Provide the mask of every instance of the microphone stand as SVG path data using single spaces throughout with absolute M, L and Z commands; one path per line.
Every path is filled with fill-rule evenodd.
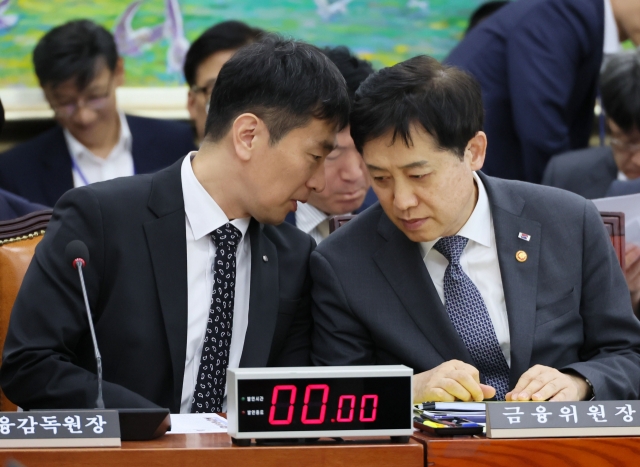
M 97 367 L 98 389 L 98 394 L 96 402 L 96 408 L 100 409 L 104 409 L 105 407 L 102 394 L 102 369 L 101 356 L 97 345 L 97 341 L 93 324 L 92 316 L 90 310 L 82 269 L 84 265 L 84 261 L 79 258 L 75 260 L 75 265 L 79 275 L 87 314 L 93 343 Z

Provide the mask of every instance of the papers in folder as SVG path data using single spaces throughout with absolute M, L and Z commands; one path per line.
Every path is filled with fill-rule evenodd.
M 486 404 L 483 402 L 430 402 L 415 405 L 414 411 L 422 412 L 423 414 L 438 418 L 442 417 L 453 416 L 466 419 L 470 421 L 482 424 L 485 423 L 486 415 Z
M 634 194 L 632 195 L 620 196 L 616 197 L 596 199 L 593 202 L 599 211 L 618 212 L 624 212 L 625 216 L 625 238 L 627 242 L 640 245 L 640 194 Z
M 166 433 L 169 434 L 205 433 L 227 433 L 227 420 L 216 414 L 171 414 L 171 430 Z

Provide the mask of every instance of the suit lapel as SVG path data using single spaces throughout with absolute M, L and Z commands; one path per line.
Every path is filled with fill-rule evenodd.
M 249 232 L 251 244 L 251 278 L 248 327 L 245 337 L 240 367 L 263 367 L 267 366 L 279 309 L 278 256 L 275 245 L 265 236 L 262 230 L 263 226 L 253 218 L 249 227 Z
M 65 140 L 62 128 L 58 126 L 50 142 L 50 145 L 44 153 L 41 160 L 45 170 L 35 172 L 43 175 L 40 185 L 42 188 L 45 198 L 50 206 L 54 206 L 58 199 L 67 191 L 73 188 L 73 180 L 71 160 L 71 156 Z
M 402 303 L 405 309 L 421 331 L 445 361 L 456 359 L 471 362 L 471 357 L 469 353 L 450 320 L 445 308 L 441 301 L 425 266 L 418 243 L 412 242 L 382 213 L 378 231 L 386 241 L 372 257 Z
M 521 375 L 529 369 L 535 328 L 537 285 L 541 235 L 541 223 L 521 216 L 525 203 L 523 199 L 504 185 L 505 182 L 490 178 L 480 174 L 489 198 L 495 233 L 496 244 L 509 324 L 511 353 L 510 386 L 514 387 Z M 517 251 L 524 251 L 527 256 L 526 261 L 521 262 L 516 259 Z M 529 242 L 518 238 L 519 232 L 530 235 Z
M 170 167 L 158 173 L 153 177 L 149 207 L 159 218 L 145 223 L 144 228 L 152 261 L 154 274 L 171 357 L 174 383 L 174 400 L 178 408 L 181 395 L 186 354 L 188 311 L 187 261 L 186 244 L 186 227 L 181 178 L 181 160 Z

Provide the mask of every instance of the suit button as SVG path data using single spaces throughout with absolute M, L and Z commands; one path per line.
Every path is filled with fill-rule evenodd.
M 268 262 L 268 258 L 265 254 L 262 258 L 264 262 Z

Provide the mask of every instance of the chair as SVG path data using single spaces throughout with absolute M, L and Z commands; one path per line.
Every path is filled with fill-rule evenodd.
M 347 214 L 345 215 L 336 215 L 329 218 L 329 230 L 330 234 L 345 224 L 357 216 L 353 214 Z
M 31 213 L 16 219 L 0 222 L 0 349 L 3 349 L 8 328 L 11 311 L 15 300 L 28 266 L 34 254 L 35 248 L 42 238 L 52 214 L 52 210 L 45 210 Z M 16 411 L 16 406 L 8 400 L 0 389 L 0 411 Z
M 600 212 L 605 228 L 609 234 L 611 240 L 622 269 L 624 272 L 625 268 L 625 216 L 623 212 Z

